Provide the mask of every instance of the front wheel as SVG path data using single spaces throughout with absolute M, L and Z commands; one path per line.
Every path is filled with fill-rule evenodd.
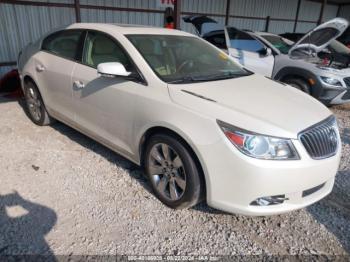
M 200 202 L 202 193 L 200 171 L 188 147 L 182 142 L 169 135 L 159 134 L 151 137 L 146 148 L 145 159 L 145 167 L 147 175 L 151 183 L 155 195 L 166 205 L 174 209 L 188 208 L 195 205 Z
M 293 79 L 289 79 L 283 82 L 290 85 L 291 86 L 296 88 L 308 94 L 311 94 L 310 88 L 309 84 L 305 80 L 297 78 L 291 78 Z

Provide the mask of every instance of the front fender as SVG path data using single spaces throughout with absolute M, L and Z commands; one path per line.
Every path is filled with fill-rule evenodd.
M 282 82 L 286 79 L 290 77 L 298 77 L 304 79 L 310 84 L 311 88 L 311 95 L 316 98 L 321 96 L 322 92 L 322 84 L 317 76 L 312 72 L 308 70 L 302 68 L 294 67 L 285 67 L 278 71 L 274 77 L 275 80 L 278 80 Z M 314 84 L 310 83 L 314 81 Z M 312 79 L 313 81 L 310 80 Z

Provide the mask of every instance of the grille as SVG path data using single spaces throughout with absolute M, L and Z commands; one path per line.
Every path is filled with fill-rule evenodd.
M 345 78 L 343 79 L 347 87 L 350 87 L 350 77 Z
M 338 140 L 338 133 L 336 121 L 335 117 L 331 116 L 325 120 L 315 125 L 300 133 L 299 138 L 309 155 L 314 159 L 321 159 L 326 158 L 332 156 L 336 153 L 338 146 L 339 141 Z

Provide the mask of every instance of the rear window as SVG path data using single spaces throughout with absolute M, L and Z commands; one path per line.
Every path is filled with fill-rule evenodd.
M 75 60 L 79 59 L 78 58 L 77 56 L 79 44 L 82 33 L 82 31 L 78 30 L 70 30 L 68 31 L 63 31 L 57 32 L 48 36 L 48 37 L 44 39 L 42 46 L 42 50 L 44 50 L 59 56 L 70 59 Z
M 235 48 L 235 49 L 253 52 L 257 52 L 265 48 L 263 44 L 259 41 L 251 36 L 249 34 L 234 28 L 227 28 L 228 35 L 230 40 L 230 44 L 231 48 Z

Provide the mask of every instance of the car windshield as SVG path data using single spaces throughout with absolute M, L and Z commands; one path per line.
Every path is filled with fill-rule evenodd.
M 202 40 L 198 38 L 194 37 L 166 35 L 127 35 L 127 37 L 141 54 L 159 78 L 168 83 L 181 83 L 188 82 L 211 81 L 233 78 L 244 76 L 251 74 L 233 61 L 228 55 Z
M 294 42 L 291 41 L 284 38 L 280 36 L 274 35 L 261 35 L 262 39 L 263 38 L 270 43 L 283 54 L 288 54 L 289 51 L 292 46 L 293 46 Z

